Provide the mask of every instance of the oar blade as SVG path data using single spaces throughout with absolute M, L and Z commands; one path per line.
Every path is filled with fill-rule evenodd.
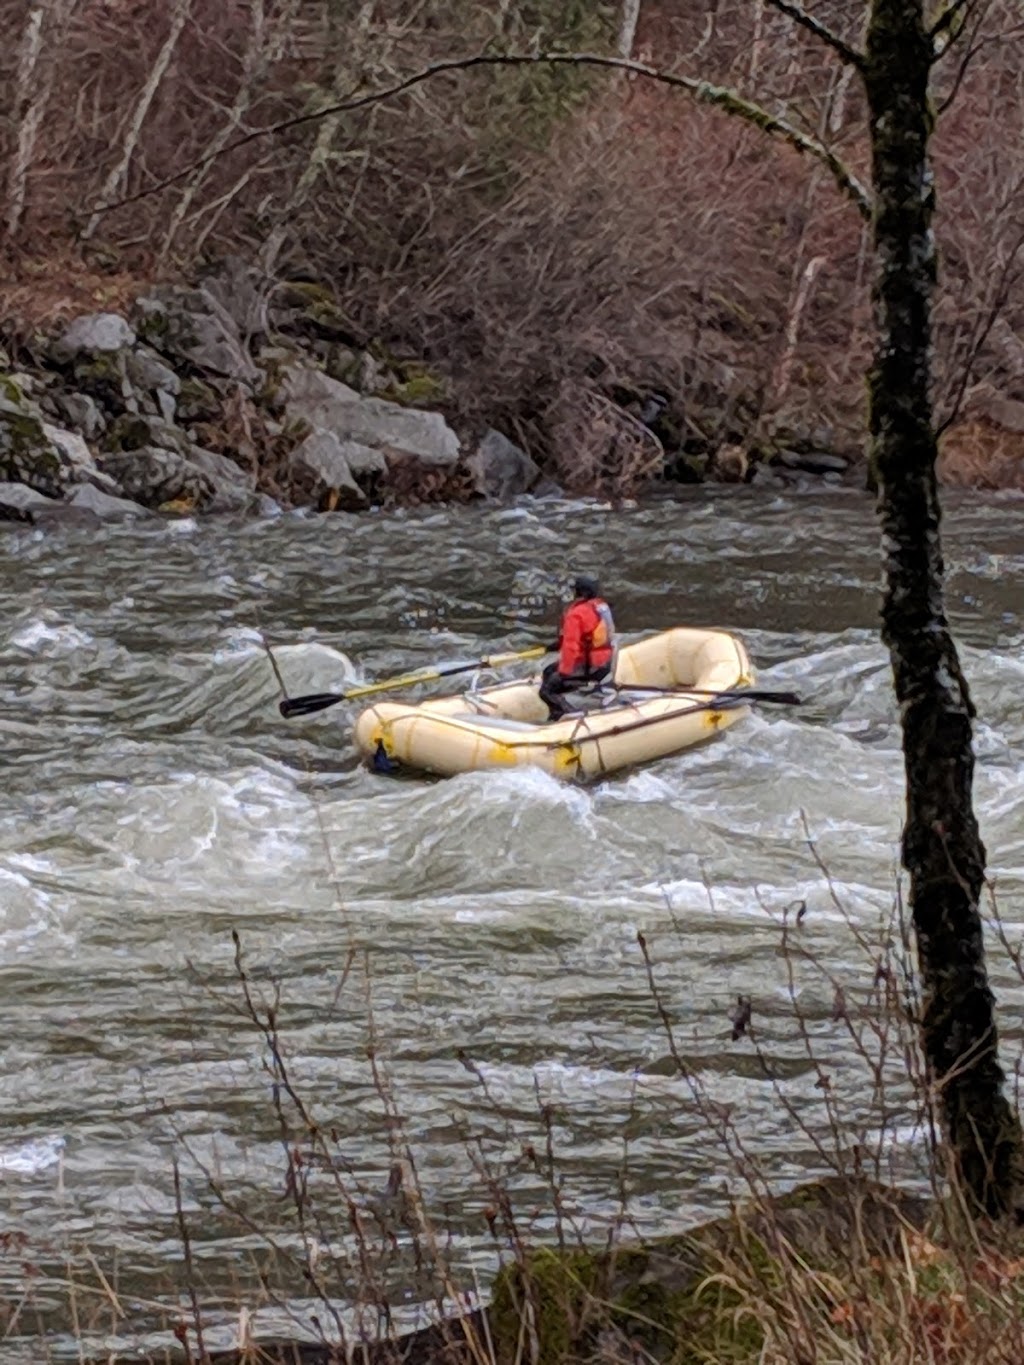
M 321 711 L 346 699 L 346 694 L 331 693 L 309 694 L 300 697 L 282 699 L 279 703 L 279 713 L 286 718 L 293 718 Z

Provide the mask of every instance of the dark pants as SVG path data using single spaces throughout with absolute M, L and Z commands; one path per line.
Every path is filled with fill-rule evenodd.
M 587 684 L 600 682 L 609 675 L 610 665 L 570 675 L 563 675 L 558 670 L 558 665 L 555 661 L 544 668 L 539 693 L 540 697 L 548 707 L 549 719 L 553 721 L 561 719 L 571 709 L 564 699 L 564 694 Z

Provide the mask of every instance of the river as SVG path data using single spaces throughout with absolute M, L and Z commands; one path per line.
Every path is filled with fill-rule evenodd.
M 371 1208 L 394 1160 L 413 1160 L 428 1217 L 459 1285 L 485 1288 L 498 1254 L 488 1223 L 499 1185 L 509 1190 L 525 1236 L 649 1234 L 715 1214 L 753 1178 L 782 1185 L 824 1170 L 854 1140 L 903 1179 L 921 1178 L 925 1142 L 899 1054 L 883 1057 L 872 1085 L 883 994 L 878 958 L 901 956 L 894 914 L 902 770 L 889 673 L 875 630 L 880 574 L 871 506 L 861 494 L 698 490 L 678 500 L 616 511 L 596 504 L 525 503 L 511 509 L 169 523 L 52 535 L 14 528 L 0 540 L 5 593 L 0 629 L 0 981 L 0 1230 L 24 1236 L 0 1245 L 0 1304 L 18 1304 L 0 1359 L 33 1359 L 32 1334 L 45 1330 L 58 1357 L 78 1334 L 108 1346 L 167 1340 L 164 1306 L 182 1286 L 180 1201 L 212 1341 L 230 1339 L 240 1304 L 257 1311 L 262 1331 L 307 1331 L 325 1309 L 287 1260 L 317 1242 L 316 1274 L 338 1308 L 353 1296 L 351 1206 Z M 292 694 L 551 637 L 556 586 L 575 568 L 600 573 L 626 636 L 684 622 L 740 632 L 766 686 L 798 689 L 803 708 L 761 708 L 710 746 L 583 790 L 522 770 L 430 782 L 380 777 L 355 766 L 344 707 L 285 723 L 260 633 L 272 643 Z M 1024 501 L 992 496 L 952 502 L 946 519 L 949 604 L 978 708 L 979 805 L 1002 917 L 1015 938 L 1024 919 Z M 335 1168 L 310 1171 L 311 1232 L 297 1221 L 264 1040 L 241 1007 L 233 932 L 258 993 L 280 992 L 276 1023 L 294 1087 L 328 1133 Z M 407 1231 L 377 1238 L 374 1264 L 397 1311 L 425 1296 Z M 1024 990 L 993 935 L 991 962 L 1008 1060 L 1019 1056 Z M 730 1013 L 739 994 L 751 997 L 753 1037 L 731 1040 Z M 655 1004 L 638 934 L 654 966 Z

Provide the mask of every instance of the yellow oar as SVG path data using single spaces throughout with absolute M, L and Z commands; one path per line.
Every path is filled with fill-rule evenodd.
M 407 674 L 356 687 L 340 693 L 323 693 L 283 699 L 279 704 L 280 713 L 287 718 L 314 713 L 339 703 L 391 690 L 408 687 L 483 668 L 493 668 L 516 661 L 540 657 L 547 652 L 546 646 L 535 646 L 522 651 L 495 655 L 469 663 Z

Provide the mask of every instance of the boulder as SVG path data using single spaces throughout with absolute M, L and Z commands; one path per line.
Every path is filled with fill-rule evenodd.
M 80 317 L 71 322 L 52 346 L 53 356 L 60 361 L 71 361 L 81 356 L 93 356 L 119 352 L 134 346 L 137 335 L 126 319 L 115 313 L 97 313 Z
M 46 425 L 40 417 L 23 405 L 0 399 L 0 480 L 24 484 L 40 493 L 52 497 L 59 497 L 67 487 L 79 480 L 79 475 L 64 453 L 47 434 Z
M 498 431 L 489 429 L 467 462 L 476 492 L 489 500 L 506 501 L 529 491 L 540 477 L 540 470 L 528 454 Z
M 188 455 L 189 462 L 209 479 L 214 490 L 212 500 L 204 510 L 212 513 L 246 511 L 254 508 L 256 475 L 244 469 L 226 455 L 194 445 Z
M 96 401 L 86 394 L 71 392 L 59 392 L 53 395 L 52 402 L 55 413 L 73 429 L 77 431 L 88 441 L 96 441 L 106 429 L 106 420 Z
M 282 370 L 279 392 L 290 420 L 304 422 L 311 428 L 331 432 L 340 439 L 388 455 L 410 456 L 427 465 L 450 466 L 458 461 L 460 449 L 459 439 L 438 412 L 405 407 L 383 399 L 361 397 L 354 389 L 316 369 L 294 363 Z
M 222 376 L 252 388 L 260 381 L 261 373 L 246 349 L 238 326 L 227 309 L 207 290 L 171 286 L 137 301 L 138 330 L 150 347 L 173 362 L 181 363 L 193 370 Z
M 366 398 L 350 408 L 346 428 L 336 434 L 382 451 L 412 456 L 423 464 L 442 466 L 452 466 L 459 460 L 460 440 L 439 412 L 408 408 L 380 399 Z
M 361 401 L 361 395 L 348 385 L 311 366 L 293 360 L 285 363 L 275 362 L 278 366 L 279 384 L 278 394 L 291 418 L 307 422 L 312 427 L 318 426 L 330 429 L 335 420 L 342 420 L 346 408 Z
M 213 501 L 215 491 L 212 480 L 179 452 L 165 448 L 152 446 L 105 455 L 102 462 L 104 471 L 112 477 L 128 498 L 150 509 L 158 509 L 167 503 L 179 501 L 201 510 Z
M 27 523 L 32 523 L 34 511 L 49 505 L 57 505 L 54 499 L 49 498 L 24 484 L 7 482 L 0 482 L 0 520 Z
M 153 416 L 133 413 L 123 414 L 112 423 L 107 433 L 106 446 L 112 450 L 133 450 L 153 446 L 177 451 L 186 457 L 190 454 L 192 443 L 187 433 L 173 424 Z
M 820 451 L 798 452 L 788 448 L 777 452 L 772 462 L 788 468 L 808 473 L 822 475 L 831 473 L 842 474 L 849 468 L 849 460 L 842 456 Z
M 126 353 L 121 352 L 77 356 L 71 367 L 71 381 L 75 389 L 92 397 L 108 410 L 115 413 L 137 411 L 138 403 L 126 371 Z
M 84 438 L 77 433 L 43 421 L 42 426 L 44 434 L 63 456 L 66 463 L 79 479 L 85 479 L 97 469 L 90 449 Z
M 76 487 L 65 501 L 65 505 L 91 513 L 103 521 L 120 520 L 150 516 L 149 512 L 138 503 L 105 492 L 92 485 L 86 484 Z
M 154 351 L 141 346 L 126 357 L 126 371 L 129 379 L 135 388 L 148 393 L 162 392 L 176 397 L 181 392 L 181 379 Z
M 330 431 L 314 430 L 290 454 L 289 461 L 294 481 L 301 490 L 316 501 L 326 499 L 334 506 L 357 508 L 367 505 L 367 496 L 356 481 L 346 454 L 346 444 Z M 382 470 L 387 466 L 381 458 Z
M 238 488 L 250 493 L 254 491 L 256 486 L 256 477 L 254 472 L 246 469 L 224 454 L 193 445 L 188 452 L 190 462 L 209 476 L 216 486 Z

